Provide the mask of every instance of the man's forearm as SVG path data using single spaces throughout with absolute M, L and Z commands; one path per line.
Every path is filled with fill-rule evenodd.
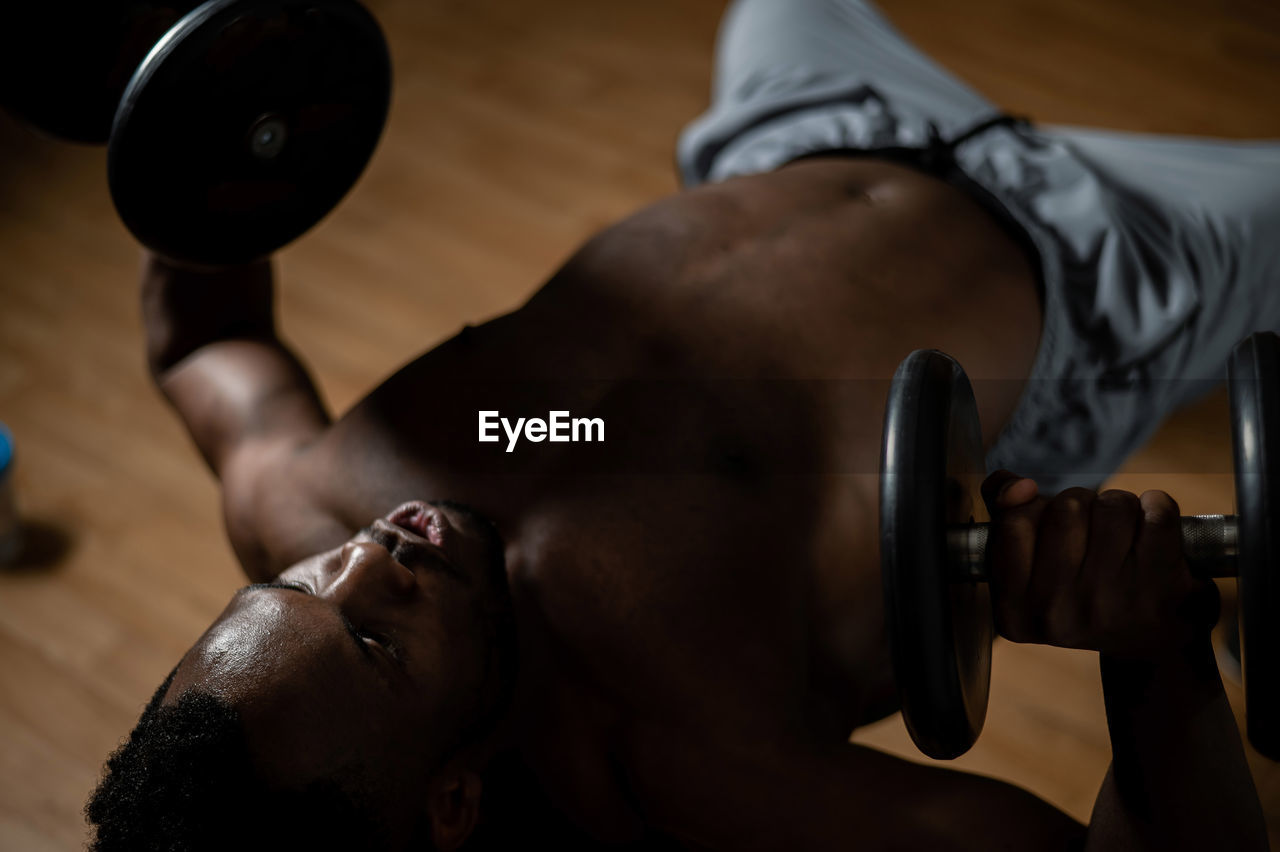
M 1187 651 L 1160 663 L 1128 661 L 1102 655 L 1101 667 L 1113 754 L 1112 765 L 1098 797 L 1090 825 L 1088 849 L 1206 849 L 1267 850 L 1268 846 L 1264 817 L 1244 755 L 1243 746 L 1216 667 L 1208 638 Z
M 266 261 L 242 267 L 211 271 L 183 269 L 151 256 L 142 276 L 142 309 L 147 338 L 147 361 L 156 383 L 178 413 L 210 467 L 224 482 L 232 457 L 238 457 L 248 480 L 271 454 L 302 444 L 328 425 L 329 417 L 303 364 L 275 335 L 273 306 L 274 290 L 270 263 Z

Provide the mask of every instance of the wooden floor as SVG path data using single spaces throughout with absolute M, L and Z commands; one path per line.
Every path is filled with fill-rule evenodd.
M 31 544 L 20 564 L 0 571 L 0 850 L 79 849 L 85 834 L 79 811 L 105 755 L 130 727 L 153 688 L 221 606 L 239 577 L 221 531 L 215 487 L 145 376 L 135 290 L 138 251 L 114 216 L 106 190 L 103 151 L 42 140 L 0 116 L 0 416 L 18 437 L 17 489 Z M 396 366 L 458 328 L 516 306 L 581 241 L 609 221 L 676 189 L 671 162 L 675 135 L 705 105 L 718 0 L 374 0 L 392 44 L 397 77 L 393 113 L 382 146 L 362 182 L 332 217 L 281 256 L 283 330 L 312 363 L 329 403 L 341 411 Z M 1047 121 L 1175 133 L 1280 137 L 1280 7 L 1269 0 L 886 0 L 887 10 L 907 35 L 1005 107 Z M 1095 661 L 1088 654 L 1006 645 L 998 649 L 988 732 L 960 766 L 1014 780 L 1084 819 L 1109 757 Z M 1219 394 L 1178 418 L 1117 479 L 1129 488 L 1160 484 L 1194 512 L 1230 507 L 1231 489 L 1225 398 Z M 1252 756 L 1274 834 L 1280 840 L 1280 768 Z M 896 717 L 858 735 L 859 740 L 911 755 Z

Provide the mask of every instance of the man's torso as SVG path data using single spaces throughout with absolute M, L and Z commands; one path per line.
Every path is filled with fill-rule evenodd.
M 815 159 L 776 172 L 685 192 L 647 208 L 588 242 L 521 310 L 463 333 L 404 367 L 279 472 L 277 520 L 256 533 L 279 564 L 328 547 L 403 500 L 449 498 L 468 503 L 497 523 L 503 534 L 521 631 L 523 678 L 519 695 L 533 757 L 544 756 L 548 783 L 565 799 L 600 798 L 586 809 L 605 822 L 630 752 L 650 736 L 843 740 L 852 728 L 889 710 L 893 692 L 880 608 L 876 492 L 882 409 L 888 379 L 901 358 L 915 348 L 940 348 L 958 358 L 977 379 L 976 389 L 988 443 L 1011 412 L 1034 357 L 1040 318 L 1032 267 L 1014 240 L 959 190 L 915 172 L 875 160 Z M 511 422 L 559 410 L 605 422 L 603 443 L 516 442 L 479 442 L 478 412 L 495 410 Z

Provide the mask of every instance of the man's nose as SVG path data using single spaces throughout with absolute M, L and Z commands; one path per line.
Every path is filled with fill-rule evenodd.
M 411 595 L 416 588 L 416 581 L 412 570 L 396 561 L 382 544 L 369 540 L 349 541 L 340 551 L 338 571 L 327 586 L 326 595 L 341 603 L 385 603 Z

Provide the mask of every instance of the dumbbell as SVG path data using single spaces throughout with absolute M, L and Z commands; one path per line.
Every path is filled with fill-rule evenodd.
M 390 103 L 391 73 L 387 46 L 376 20 L 354 0 L 18 0 L 0 27 L 0 107 L 48 134 L 69 141 L 108 145 L 108 181 L 113 201 L 125 225 L 142 244 L 173 261 L 209 266 L 245 263 L 274 252 L 306 231 L 333 209 L 362 173 L 381 135 Z
M 977 408 L 968 378 L 956 360 L 934 350 L 919 350 L 906 357 L 895 373 L 888 398 L 882 442 L 880 493 L 880 548 L 887 625 L 903 718 L 915 745 L 930 758 L 951 759 L 967 751 L 981 732 L 987 709 L 994 624 L 985 563 L 987 525 L 979 487 L 986 473 Z M 1280 336 L 1260 332 L 1239 343 L 1232 352 L 1228 367 L 1237 514 L 1182 518 L 1183 542 L 1190 567 L 1204 576 L 1238 576 L 1242 658 L 1248 737 L 1256 750 L 1274 760 L 1280 758 L 1280 568 Z

